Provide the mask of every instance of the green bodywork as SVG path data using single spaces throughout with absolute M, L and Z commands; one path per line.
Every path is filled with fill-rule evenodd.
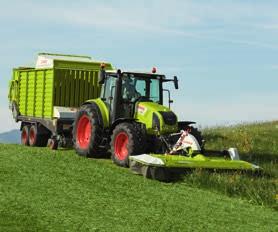
M 178 131 L 178 124 L 172 125 L 167 125 L 164 121 L 162 115 L 158 112 L 168 112 L 172 111 L 169 108 L 159 104 L 152 102 L 140 102 L 137 106 L 137 108 L 135 112 L 134 118 L 138 120 L 138 122 L 142 123 L 146 126 L 147 134 L 151 135 L 166 134 L 172 133 Z M 155 128 L 154 129 L 152 124 L 153 114 L 156 114 L 159 119 L 160 123 L 160 129 L 158 132 Z
M 148 135 L 168 134 L 170 133 L 177 132 L 178 128 L 178 124 L 173 125 L 169 125 L 165 124 L 161 115 L 158 111 L 170 112 L 171 110 L 169 108 L 154 102 L 141 102 L 137 104 L 136 103 L 136 108 L 134 116 L 132 118 L 137 122 L 144 124 Z M 110 121 L 109 112 L 107 104 L 100 98 L 96 98 L 98 99 L 92 99 L 85 102 L 87 103 L 91 103 L 93 102 L 97 104 L 101 112 L 102 117 L 104 125 L 104 129 L 110 127 L 111 122 Z M 158 117 L 160 121 L 160 129 L 158 132 L 154 127 L 153 129 L 152 120 L 154 112 Z
M 52 68 L 44 68 L 22 67 L 13 69 L 13 74 L 9 86 L 9 96 L 8 96 L 10 103 L 15 102 L 18 106 L 20 115 L 24 116 L 53 119 L 53 106 L 72 107 L 78 107 L 83 104 L 86 100 L 100 97 L 100 86 L 98 83 L 98 78 L 101 62 L 92 60 L 90 61 L 85 61 L 63 60 L 54 58 Z M 106 63 L 106 69 L 109 70 L 113 69 L 112 64 Z M 83 56 L 71 56 L 67 55 L 66 57 L 79 57 Z
M 165 167 L 171 168 L 175 167 L 179 168 L 196 168 L 217 169 L 222 169 L 243 170 L 257 170 L 258 166 L 252 164 L 244 161 L 242 160 L 235 160 L 225 159 L 222 157 L 209 157 L 209 158 L 201 154 L 195 155 L 197 156 L 190 157 L 178 155 L 156 155 L 154 154 L 152 155 L 163 160 L 165 164 Z

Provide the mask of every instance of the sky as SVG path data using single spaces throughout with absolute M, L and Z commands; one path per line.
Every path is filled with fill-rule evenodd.
M 159 72 L 164 74 L 170 78 L 175 75 L 179 78 L 179 90 L 175 90 L 170 82 L 165 88 L 171 89 L 171 96 L 174 101 L 172 108 L 177 114 L 180 120 L 192 120 L 203 126 L 230 125 L 235 123 L 274 120 L 278 119 L 278 109 L 277 105 L 278 93 L 278 1 L 239 0 L 229 1 L 211 0 L 190 1 L 184 0 L 159 1 L 154 0 L 130 1 L 126 0 L 90 1 L 72 1 L 68 0 L 54 1 L 11 0 L 7 1 L 0 0 L 0 132 L 11 130 L 20 126 L 13 121 L 8 106 L 8 84 L 14 67 L 34 64 L 37 52 L 49 52 L 69 54 L 90 55 L 95 59 L 111 62 L 114 66 L 123 70 L 136 71 L 149 71 L 155 66 Z

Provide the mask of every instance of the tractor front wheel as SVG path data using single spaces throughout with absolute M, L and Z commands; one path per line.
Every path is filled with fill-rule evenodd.
M 144 141 L 144 137 L 139 127 L 136 123 L 129 123 L 125 122 L 120 124 L 116 126 L 113 132 L 111 139 L 111 151 L 112 155 L 111 157 L 114 163 L 115 163 L 120 166 L 124 167 L 128 167 L 129 165 L 129 156 L 132 155 L 138 155 L 143 153 L 144 151 L 145 146 Z

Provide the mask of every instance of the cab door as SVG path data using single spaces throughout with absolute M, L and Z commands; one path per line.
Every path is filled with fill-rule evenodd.
M 105 103 L 109 112 L 110 119 L 111 119 L 112 113 L 114 110 L 114 104 L 115 86 L 115 82 L 116 78 L 108 75 L 105 82 L 101 92 L 101 98 Z

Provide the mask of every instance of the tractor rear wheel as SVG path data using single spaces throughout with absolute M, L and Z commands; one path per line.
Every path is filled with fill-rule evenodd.
M 132 155 L 138 155 L 144 153 L 145 146 L 143 133 L 141 132 L 141 128 L 135 123 L 129 123 L 125 122 L 120 124 L 116 126 L 113 132 L 111 139 L 111 155 L 112 153 L 111 159 L 112 157 L 113 162 L 120 166 L 124 167 L 128 167 L 129 165 L 129 156 Z
M 29 146 L 29 138 L 28 140 L 29 136 L 29 126 L 25 125 L 26 126 L 23 126 L 21 133 L 21 144 L 27 146 Z
M 85 105 L 81 107 L 76 116 L 73 126 L 73 141 L 74 147 L 77 153 L 81 156 L 88 157 L 92 157 L 96 158 L 101 156 L 101 152 L 100 145 L 102 140 L 103 128 L 102 117 L 98 107 L 96 104 L 88 104 L 90 105 Z

